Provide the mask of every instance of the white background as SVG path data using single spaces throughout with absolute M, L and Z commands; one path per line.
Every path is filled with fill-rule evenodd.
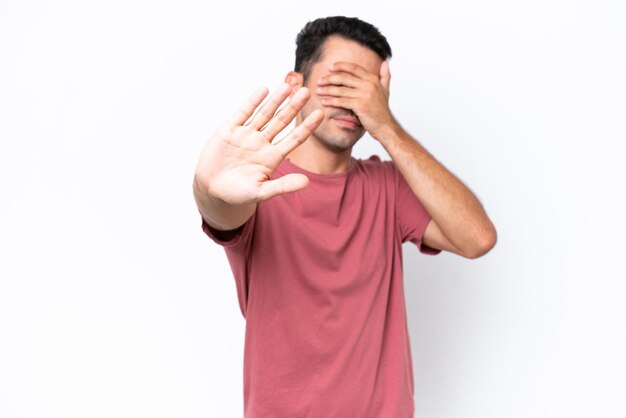
M 338 1 L 295 2 L 121 1 L 0 1 L 0 418 L 92 417 L 242 417 L 242 368 L 245 321 L 238 308 L 235 286 L 223 251 L 203 234 L 191 187 L 196 160 L 208 136 L 257 86 L 277 87 L 294 64 L 295 35 L 309 19 L 338 14 L 360 17 L 378 26 L 393 47 L 390 107 L 404 127 L 477 194 L 499 231 L 498 245 L 485 257 L 472 261 L 450 254 L 422 256 L 411 243 L 405 245 L 405 285 L 414 362 L 416 418 L 626 417 L 626 284 L 622 263 L 624 246 L 622 144 L 626 138 L 626 4 L 622 1 L 478 1 L 386 2 Z M 353 155 L 363 158 L 375 153 L 389 158 L 368 135 L 358 143 Z

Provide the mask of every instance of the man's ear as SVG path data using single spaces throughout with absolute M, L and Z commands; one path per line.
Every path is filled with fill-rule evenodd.
M 284 81 L 290 85 L 291 85 L 292 89 L 290 95 L 291 98 L 303 85 L 303 76 L 301 73 L 294 71 L 290 71 L 286 76 Z

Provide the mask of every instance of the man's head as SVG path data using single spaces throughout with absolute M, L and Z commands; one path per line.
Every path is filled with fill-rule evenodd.
M 307 23 L 297 36 L 296 43 L 295 71 L 302 74 L 304 83 L 308 81 L 312 65 L 319 61 L 323 53 L 323 45 L 327 38 L 334 35 L 354 41 L 376 53 L 384 61 L 392 56 L 391 48 L 386 39 L 375 26 L 356 18 L 340 16 L 333 16 L 314 20 Z
M 341 61 L 353 62 L 378 75 L 382 61 L 392 57 L 391 49 L 386 39 L 375 26 L 358 19 L 340 16 L 315 19 L 307 23 L 296 37 L 296 60 L 294 70 L 287 75 L 286 81 L 296 89 L 302 86 L 308 87 L 311 92 L 311 98 L 302 110 L 298 118 L 298 124 L 318 107 L 326 112 L 325 119 L 312 135 L 323 145 L 335 151 L 344 151 L 350 149 L 366 132 L 359 123 L 355 128 L 346 127 L 346 124 L 336 123 L 339 118 L 358 119 L 350 109 L 320 105 L 320 96 L 315 92 L 317 80 L 329 73 L 328 65 L 332 62 Z

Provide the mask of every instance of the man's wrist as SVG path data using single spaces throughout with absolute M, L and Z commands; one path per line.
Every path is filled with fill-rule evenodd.
M 371 134 L 372 137 L 378 141 L 384 146 L 387 144 L 396 142 L 402 138 L 405 133 L 401 126 L 395 121 L 391 122 L 393 123 L 386 124 L 377 132 Z
M 204 182 L 200 180 L 197 174 L 194 177 L 194 182 L 193 184 L 194 188 L 194 192 L 204 200 L 208 202 L 210 201 L 214 204 L 218 204 L 227 205 L 228 203 L 222 199 L 216 196 L 211 189 L 209 182 Z

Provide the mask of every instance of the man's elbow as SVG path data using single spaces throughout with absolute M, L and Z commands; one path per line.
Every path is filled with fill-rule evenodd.
M 475 259 L 483 256 L 489 252 L 496 244 L 497 240 L 497 233 L 493 224 L 490 228 L 480 233 L 474 244 L 471 249 L 466 252 L 465 257 L 471 259 Z

